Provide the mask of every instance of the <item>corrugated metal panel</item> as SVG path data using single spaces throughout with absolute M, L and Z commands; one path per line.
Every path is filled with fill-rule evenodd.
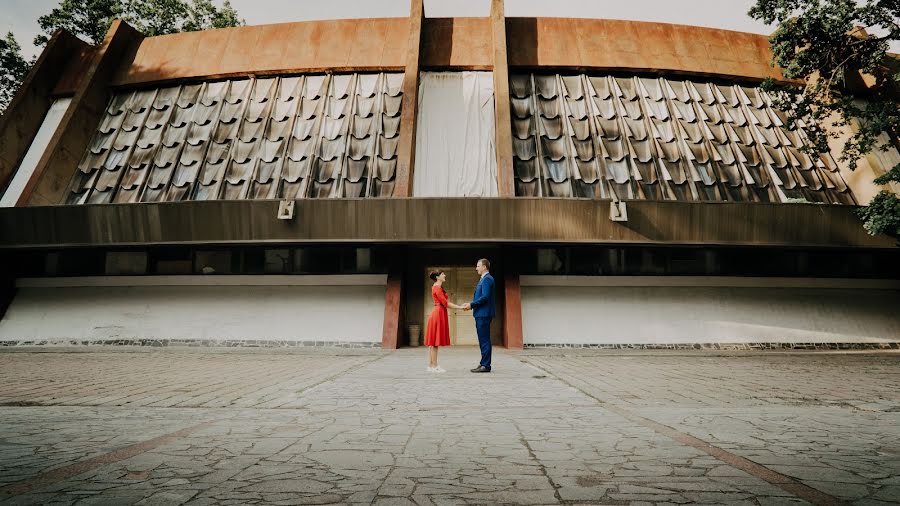
M 776 202 L 799 197 L 814 202 L 856 204 L 830 153 L 812 157 L 802 148 L 809 144 L 802 123 L 788 129 L 784 112 L 773 109 L 770 97 L 759 88 L 660 78 L 527 74 L 510 76 L 514 167 L 517 196 L 573 197 L 666 200 L 695 200 Z
M 315 75 L 221 81 L 120 93 L 113 97 L 89 147 L 76 170 L 65 203 L 117 203 L 191 200 L 364 197 L 389 197 L 393 194 L 403 74 L 372 74 Z

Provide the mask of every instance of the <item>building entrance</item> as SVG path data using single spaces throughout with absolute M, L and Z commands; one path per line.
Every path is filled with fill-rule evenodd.
M 434 306 L 431 294 L 432 281 L 427 277 L 432 270 L 440 270 L 446 273 L 447 279 L 443 287 L 447 291 L 450 301 L 459 304 L 471 301 L 472 296 L 479 280 L 479 276 L 472 266 L 458 267 L 435 266 L 426 268 L 424 277 L 425 281 L 423 293 L 425 299 L 424 304 L 423 334 L 427 325 L 428 318 Z M 456 345 L 477 345 L 478 342 L 474 319 L 471 312 L 460 310 L 448 309 L 451 344 Z

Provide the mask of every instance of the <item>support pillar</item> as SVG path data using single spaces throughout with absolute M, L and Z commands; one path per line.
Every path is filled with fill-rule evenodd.
M 512 157 L 512 142 L 507 49 L 506 24 L 504 9 L 504 0 L 492 0 L 491 5 L 490 19 L 492 30 L 492 43 L 495 119 L 495 144 L 497 165 L 498 193 L 499 197 L 515 197 Z
M 519 350 L 523 349 L 523 331 L 521 307 L 521 303 L 520 282 L 518 274 L 507 274 L 504 278 L 504 323 L 503 344 L 508 349 Z
M 10 261 L 10 256 L 0 256 L 4 264 L 0 269 L 0 321 L 4 317 L 7 310 L 14 298 L 17 291 L 14 272 L 15 266 Z
M 412 186 L 415 162 L 419 76 L 419 63 L 421 40 L 421 34 L 424 15 L 423 0 L 411 0 L 411 7 L 409 19 L 409 29 L 405 73 L 402 87 L 403 95 L 401 105 L 401 116 L 398 147 L 398 154 L 396 180 L 393 197 L 410 197 L 412 193 Z
M 399 339 L 401 331 L 401 312 L 402 290 L 402 270 L 391 271 L 388 277 L 385 295 L 385 301 L 383 325 L 382 348 L 387 349 L 394 350 L 398 348 Z

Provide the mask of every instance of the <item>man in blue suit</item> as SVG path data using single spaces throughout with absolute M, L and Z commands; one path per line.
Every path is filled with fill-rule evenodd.
M 490 261 L 484 258 L 477 261 L 476 270 L 481 278 L 475 290 L 473 301 L 464 305 L 465 310 L 473 310 L 481 353 L 481 360 L 479 366 L 470 371 L 474 373 L 486 373 L 491 371 L 491 354 L 492 348 L 490 334 L 490 328 L 491 322 L 495 315 L 494 280 L 489 271 L 490 267 Z

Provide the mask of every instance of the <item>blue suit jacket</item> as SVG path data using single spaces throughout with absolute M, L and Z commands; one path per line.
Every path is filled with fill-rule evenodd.
M 488 317 L 493 318 L 495 315 L 495 303 L 494 294 L 495 284 L 493 278 L 489 272 L 481 279 L 476 287 L 471 305 L 474 317 Z

